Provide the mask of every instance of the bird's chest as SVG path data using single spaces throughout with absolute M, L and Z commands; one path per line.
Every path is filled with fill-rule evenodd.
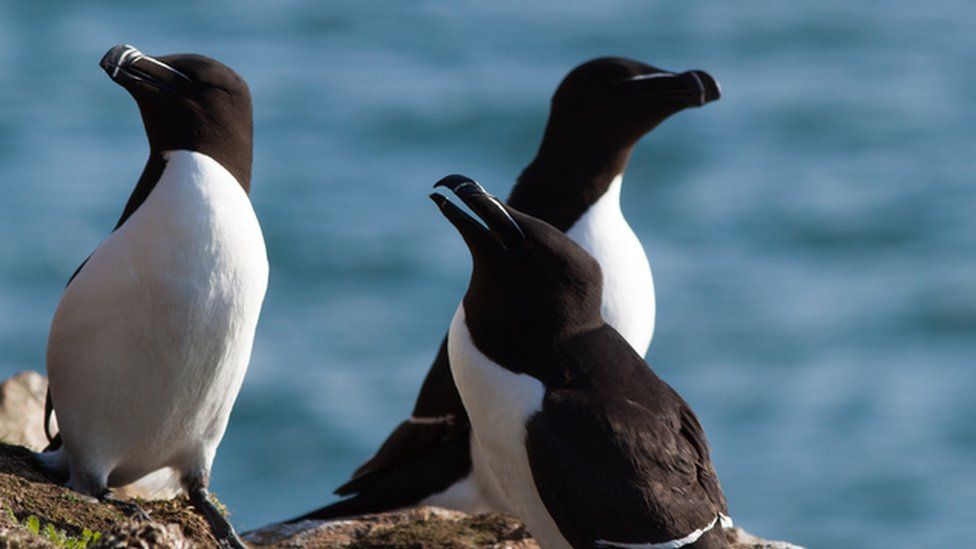
M 455 316 L 449 332 L 448 350 L 452 372 L 478 438 L 482 440 L 484 448 L 498 454 L 524 451 L 525 426 L 532 416 L 541 410 L 546 388 L 539 380 L 528 375 L 514 373 L 491 360 L 475 346 L 465 321 L 464 307 L 462 303 Z
M 526 425 L 533 415 L 541 411 L 546 391 L 541 381 L 528 375 L 514 373 L 497 364 L 478 350 L 465 323 L 463 303 L 455 315 L 449 334 L 448 351 L 453 375 L 471 422 L 477 448 L 508 501 L 539 538 L 555 540 L 550 546 L 560 546 L 564 542 L 537 491 L 526 448 Z
M 622 214 L 612 190 L 589 210 L 565 233 L 597 260 L 603 273 L 603 295 L 601 313 L 605 321 L 617 330 L 640 355 L 645 354 L 652 338 L 655 316 L 655 298 L 652 274 L 648 260 L 642 245 Z
M 261 230 L 247 196 L 230 174 L 212 159 L 198 153 L 179 151 L 169 154 L 168 163 L 155 187 L 136 211 L 102 243 L 67 290 L 65 312 L 98 317 L 98 322 L 88 322 L 120 332 L 115 340 L 130 341 L 137 352 L 157 362 L 170 359 L 191 368 L 195 362 L 218 364 L 238 339 L 254 329 L 267 281 L 267 261 Z M 82 306 L 70 307 L 76 301 Z

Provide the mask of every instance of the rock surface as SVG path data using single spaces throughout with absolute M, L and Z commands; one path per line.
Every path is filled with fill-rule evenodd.
M 47 439 L 43 429 L 44 407 L 47 388 L 47 379 L 35 371 L 25 371 L 5 380 L 0 386 L 0 440 L 13 444 L 21 445 L 36 451 L 42 450 L 47 444 Z M 56 427 L 52 421 L 52 426 L 56 432 Z
M 425 507 L 397 512 L 357 517 L 353 519 L 328 522 L 309 521 L 293 524 L 273 524 L 246 534 L 244 540 L 256 547 L 345 547 L 356 548 L 379 547 L 441 548 L 539 549 L 537 545 L 517 519 L 504 515 L 487 515 L 471 516 L 460 512 L 430 507 Z M 747 533 L 740 528 L 725 529 L 726 537 L 734 549 L 803 549 L 785 542 L 763 540 Z
M 139 502 L 153 519 L 149 522 L 132 522 L 113 507 L 82 496 L 61 486 L 39 464 L 32 453 L 46 445 L 43 429 L 43 409 L 46 380 L 36 372 L 24 372 L 0 383 L 0 437 L 6 443 L 0 443 L 0 548 L 7 547 L 146 547 L 183 548 L 216 546 L 205 520 L 189 506 L 185 496 L 166 501 Z M 245 534 L 246 541 L 256 547 L 317 547 L 470 548 L 474 547 L 526 549 L 539 547 L 515 518 L 502 515 L 473 516 L 437 508 L 420 508 L 331 522 L 307 521 L 293 525 L 273 524 Z M 754 537 L 737 528 L 725 530 L 735 549 L 789 549 L 798 547 L 784 542 L 771 542 Z
M 506 515 L 486 515 L 472 516 L 459 512 L 430 507 L 424 507 L 398 512 L 364 516 L 353 519 L 328 522 L 309 521 L 293 524 L 274 524 L 246 534 L 245 539 L 257 547 L 441 547 L 539 548 L 517 520 Z
M 182 547 L 187 543 L 202 545 L 216 545 L 207 524 L 190 506 L 185 497 L 167 501 L 140 502 L 142 506 L 154 520 L 150 523 L 134 524 L 115 508 L 86 497 L 63 487 L 43 469 L 31 451 L 22 447 L 0 443 L 0 532 L 0 546 L 9 546 L 9 540 L 19 540 L 20 546 L 44 547 L 47 541 L 70 538 L 79 539 L 85 536 L 85 531 L 100 533 L 103 544 L 125 539 L 130 541 L 124 546 L 135 547 L 134 540 L 169 540 L 168 544 L 155 546 Z M 24 536 L 36 545 L 24 545 Z M 159 535 L 161 529 L 170 532 L 169 536 Z M 176 529 L 168 528 L 170 524 L 176 525 Z

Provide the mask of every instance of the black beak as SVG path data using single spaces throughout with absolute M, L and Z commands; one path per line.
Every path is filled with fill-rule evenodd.
M 489 194 L 478 182 L 463 175 L 450 175 L 443 178 L 435 184 L 434 188 L 445 187 L 455 194 L 459 199 L 473 211 L 484 224 L 480 223 L 442 195 L 434 193 L 429 196 L 438 206 L 445 217 L 456 227 L 470 247 L 475 248 L 489 242 L 508 249 L 524 241 L 525 236 L 521 228 L 503 204 L 495 197 Z
M 638 95 L 643 98 L 656 99 L 677 99 L 687 104 L 688 107 L 698 107 L 719 99 L 721 95 L 721 89 L 717 81 L 705 71 L 697 70 L 692 70 L 681 73 L 672 73 L 664 71 L 646 73 L 631 77 L 625 80 L 627 84 L 635 88 Z
M 150 56 L 145 55 L 133 46 L 122 44 L 113 47 L 104 55 L 100 62 L 100 66 L 114 81 L 127 88 L 132 84 L 141 82 L 151 86 L 172 91 L 178 91 L 185 88 L 191 81 L 188 76 L 171 66 Z
M 692 70 L 685 73 L 690 76 L 695 80 L 700 92 L 700 94 L 698 106 L 702 106 L 710 102 L 716 101 L 721 98 L 721 88 L 717 81 L 712 76 L 706 72 L 701 70 Z

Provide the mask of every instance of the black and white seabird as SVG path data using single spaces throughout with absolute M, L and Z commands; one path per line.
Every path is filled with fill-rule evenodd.
M 452 190 L 478 217 L 477 221 L 441 194 L 430 196 L 463 237 L 473 257 L 473 275 L 449 330 L 448 350 L 452 372 L 471 422 L 475 440 L 509 504 L 542 547 L 709 548 L 728 547 L 721 525 L 730 524 L 726 502 L 710 459 L 708 443 L 699 422 L 687 403 L 652 371 L 621 334 L 601 317 L 601 267 L 586 251 L 553 226 L 504 205 L 465 176 L 449 176 L 437 184 Z
M 235 71 L 208 57 L 186 54 L 151 57 L 130 46 L 120 44 L 105 54 L 100 66 L 136 99 L 151 147 L 149 159 L 114 230 L 72 276 L 55 313 L 47 346 L 47 368 L 50 381 L 49 408 L 54 407 L 60 431 L 40 459 L 65 478 L 70 489 L 138 511 L 134 505 L 121 502 L 109 489 L 129 485 L 149 476 L 158 478 L 160 493 L 186 491 L 195 507 L 206 516 L 222 546 L 244 547 L 231 526 L 208 498 L 210 468 L 245 375 L 268 278 L 268 261 L 262 232 L 248 195 L 252 162 L 252 111 L 249 87 Z
M 667 118 L 685 108 L 700 106 L 720 98 L 718 83 L 704 71 L 671 72 L 624 58 L 600 58 L 580 65 L 568 74 L 552 97 L 550 116 L 538 154 L 520 176 L 507 203 L 565 232 L 598 260 L 604 272 L 603 315 L 643 357 L 650 343 L 655 321 L 655 299 L 651 270 L 642 245 L 623 216 L 620 206 L 621 181 L 632 151 L 639 139 Z M 481 457 L 471 445 L 469 423 L 451 374 L 445 338 L 422 386 L 411 417 L 397 426 L 373 458 L 356 470 L 352 479 L 335 492 L 347 498 L 292 520 L 325 519 L 424 504 L 453 508 L 473 513 L 506 510 L 491 479 L 481 474 Z

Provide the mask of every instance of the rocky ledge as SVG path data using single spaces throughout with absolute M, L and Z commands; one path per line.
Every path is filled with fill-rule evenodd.
M 45 440 L 42 429 L 43 406 L 46 380 L 36 372 L 25 372 L 0 383 L 0 498 L 0 547 L 61 547 L 79 549 L 90 547 L 162 547 L 183 548 L 216 546 L 205 522 L 182 497 L 167 501 L 139 502 L 153 519 L 148 522 L 132 522 L 113 507 L 82 496 L 59 485 L 39 464 L 33 454 Z M 355 547 L 427 548 L 450 547 L 534 548 L 539 547 L 515 518 L 503 515 L 471 515 L 437 508 L 419 508 L 399 512 L 371 515 L 330 522 L 308 521 L 295 524 L 273 524 L 244 534 L 245 540 L 255 547 Z M 726 536 L 736 549 L 785 549 L 797 547 L 788 543 L 762 540 L 734 527 L 726 530 Z
M 505 515 L 484 515 L 472 516 L 459 512 L 430 507 L 425 507 L 398 512 L 358 517 L 353 519 L 328 522 L 308 521 L 300 523 L 270 525 L 247 534 L 247 541 L 257 547 L 348 547 L 433 548 L 450 547 L 454 548 L 539 549 L 538 545 L 516 518 Z M 725 529 L 726 537 L 734 549 L 799 549 L 797 545 L 760 539 L 738 528 Z

